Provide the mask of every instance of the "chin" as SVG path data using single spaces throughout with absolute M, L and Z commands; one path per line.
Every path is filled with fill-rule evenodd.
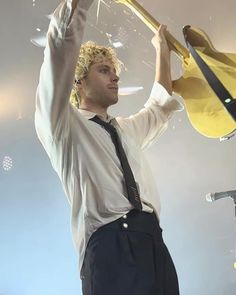
M 113 99 L 113 104 L 116 104 L 118 101 L 118 97 L 117 97 Z
M 118 101 L 118 96 L 112 96 L 114 97 L 110 97 L 109 101 L 110 105 L 116 104 Z

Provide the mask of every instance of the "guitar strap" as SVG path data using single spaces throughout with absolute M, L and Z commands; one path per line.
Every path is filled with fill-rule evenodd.
M 230 114 L 232 118 L 236 121 L 236 99 L 234 99 L 222 83 L 217 77 L 214 73 L 189 42 L 188 39 L 187 34 L 184 34 L 185 41 L 188 48 L 192 56 L 199 67 L 201 71 L 208 83 L 225 107 Z

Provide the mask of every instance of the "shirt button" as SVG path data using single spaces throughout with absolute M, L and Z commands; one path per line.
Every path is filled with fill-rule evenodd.
M 126 228 L 128 228 L 128 224 L 127 223 L 123 223 L 123 227 Z
M 124 214 L 123 219 L 127 219 L 127 215 L 125 215 Z

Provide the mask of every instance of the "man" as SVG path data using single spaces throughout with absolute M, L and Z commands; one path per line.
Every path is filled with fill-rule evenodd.
M 182 105 L 171 96 L 170 53 L 165 37 L 166 26 L 162 26 L 152 41 L 157 53 L 155 82 L 149 99 L 141 111 L 127 118 L 118 117 L 114 118 L 107 114 L 107 108 L 118 102 L 118 75 L 121 64 L 112 49 L 96 45 L 91 42 L 81 45 L 86 18 L 86 14 L 93 0 L 68 0 L 62 2 L 55 11 L 49 27 L 47 43 L 37 91 L 35 122 L 37 133 L 51 161 L 53 167 L 59 176 L 71 207 L 71 222 L 73 239 L 79 254 L 79 265 L 84 295 L 179 295 L 177 276 L 173 263 L 162 238 L 159 222 L 160 204 L 154 181 L 142 152 L 164 131 L 173 112 L 182 109 Z

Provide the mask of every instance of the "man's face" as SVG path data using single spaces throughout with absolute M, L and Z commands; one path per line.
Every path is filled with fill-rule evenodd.
M 107 59 L 103 59 L 102 61 L 94 63 L 90 67 L 88 74 L 85 78 L 81 80 L 81 83 L 79 87 L 82 98 L 83 99 L 93 104 L 94 105 L 98 105 L 105 108 L 109 107 L 109 106 L 117 103 L 118 99 L 118 84 L 119 78 L 116 74 L 116 71 L 113 64 Z

